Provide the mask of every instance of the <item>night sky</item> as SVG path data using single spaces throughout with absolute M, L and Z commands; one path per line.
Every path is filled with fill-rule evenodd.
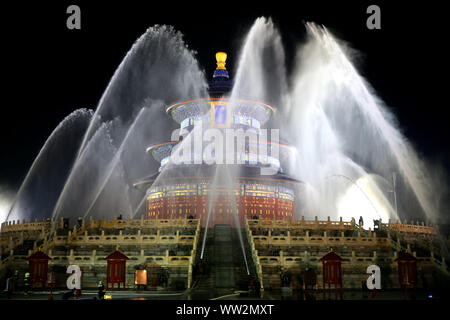
M 197 57 L 209 80 L 215 67 L 214 52 L 225 51 L 229 54 L 227 66 L 232 73 L 236 65 L 238 50 L 247 31 L 258 16 L 272 17 L 281 32 L 287 53 L 288 67 L 292 63 L 294 50 L 305 36 L 304 20 L 326 25 L 336 36 L 361 53 L 357 61 L 357 68 L 391 109 L 398 119 L 401 129 L 420 153 L 432 161 L 436 161 L 450 169 L 449 127 L 447 118 L 448 54 L 444 47 L 448 37 L 443 8 L 429 1 L 416 6 L 411 1 L 380 2 L 318 1 L 272 1 L 271 7 L 264 7 L 262 2 L 249 2 L 217 1 L 201 2 L 185 1 L 180 6 L 177 1 L 123 1 L 113 4 L 109 1 L 73 1 L 43 1 L 23 1 L 7 5 L 3 3 L 1 20 L 3 61 L 1 71 L 3 78 L 1 128 L 0 185 L 15 191 L 47 138 L 62 119 L 76 109 L 84 107 L 94 109 L 115 70 L 136 39 L 151 25 L 168 23 L 184 34 L 187 45 L 198 52 Z M 66 25 L 66 7 L 75 3 L 81 7 L 81 30 L 67 30 Z M 366 26 L 366 7 L 371 4 L 378 4 L 381 9 L 381 30 L 369 30 Z

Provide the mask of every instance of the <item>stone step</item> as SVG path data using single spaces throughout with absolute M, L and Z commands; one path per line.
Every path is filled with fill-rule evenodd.
M 207 275 L 196 276 L 194 290 L 213 290 L 216 288 L 247 288 L 249 279 L 242 250 L 242 246 L 238 232 L 240 232 L 242 237 L 244 249 L 248 264 L 250 275 L 254 277 L 256 273 L 253 263 L 251 260 L 250 247 L 242 230 L 237 230 L 228 225 L 217 225 L 213 228 L 209 228 L 205 245 L 205 251 L 202 260 L 204 264 L 208 266 L 209 272 Z M 200 233 L 199 248 L 196 258 L 196 262 L 200 260 L 201 249 L 205 230 L 204 228 Z

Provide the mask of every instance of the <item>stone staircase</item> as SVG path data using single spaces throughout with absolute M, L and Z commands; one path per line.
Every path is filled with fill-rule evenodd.
M 252 258 L 250 245 L 246 236 L 244 229 L 233 229 L 233 259 L 235 266 L 236 273 L 235 274 L 235 278 L 236 288 L 240 290 L 248 290 L 249 279 L 257 280 L 256 268 Z M 239 237 L 239 233 L 240 233 L 243 245 L 243 249 L 242 248 L 241 241 Z M 244 255 L 243 251 L 245 252 L 245 259 Z
M 232 230 L 230 225 L 225 225 L 219 224 L 214 226 L 214 255 L 215 277 L 215 288 L 235 288 L 235 277 L 234 270 L 235 272 L 234 264 L 235 256 L 233 253 L 233 243 Z
M 219 224 L 212 228 L 208 229 L 204 255 L 202 261 L 205 267 L 205 274 L 195 274 L 192 291 L 199 293 L 203 292 L 211 295 L 234 292 L 236 290 L 248 290 L 249 276 L 256 278 L 256 271 L 251 258 L 250 247 L 242 229 L 233 228 L 229 225 Z M 199 263 L 205 228 L 201 232 L 199 247 L 195 261 Z M 250 275 L 248 274 L 239 234 L 242 236 L 246 258 Z
M 201 254 L 205 230 L 203 227 L 200 233 L 198 248 L 195 260 L 196 264 L 202 261 L 205 270 L 201 275 L 198 270 L 194 276 L 193 288 L 197 291 L 207 291 L 214 287 L 215 280 L 214 263 L 213 257 L 214 253 L 214 239 L 213 230 L 208 230 L 207 235 L 205 246 L 205 249 L 202 260 L 201 258 Z

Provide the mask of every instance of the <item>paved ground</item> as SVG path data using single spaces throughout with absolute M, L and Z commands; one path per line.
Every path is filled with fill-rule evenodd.
M 111 295 L 113 299 L 127 300 L 132 299 L 142 299 L 147 300 L 154 299 L 159 300 L 163 299 L 172 300 L 177 300 L 181 299 L 184 294 L 184 291 L 180 292 L 166 292 L 144 291 L 130 291 L 109 291 L 106 293 Z M 49 291 L 37 291 L 26 295 L 22 292 L 19 292 L 12 295 L 10 299 L 15 300 L 48 300 L 50 293 Z M 97 297 L 97 290 L 83 290 L 82 295 L 79 299 L 92 299 Z M 53 293 L 54 300 L 61 300 L 63 294 L 68 292 L 63 290 L 54 290 Z M 8 299 L 7 295 L 3 291 L 0 295 L 0 300 Z
M 109 291 L 106 293 L 111 295 L 113 300 L 211 300 L 209 299 L 218 300 L 222 299 L 227 300 L 267 299 L 270 300 L 324 300 L 323 292 L 320 289 L 318 292 L 312 291 L 305 295 L 300 291 L 295 291 L 290 294 L 284 294 L 280 291 L 266 291 L 261 298 L 230 290 L 194 291 L 134 291 L 129 290 L 125 291 Z M 50 291 L 36 291 L 26 296 L 21 292 L 13 294 L 9 299 L 16 300 L 47 300 L 50 295 Z M 400 290 L 390 291 L 380 290 L 375 300 L 405 300 L 404 295 Z M 412 291 L 408 292 L 408 299 L 424 300 L 429 299 L 439 299 L 439 295 L 432 292 L 426 292 L 422 290 L 418 290 L 415 292 Z M 345 290 L 343 293 L 344 300 L 372 300 L 373 298 L 368 297 L 360 291 Z M 97 290 L 83 290 L 81 299 L 89 300 L 97 297 Z M 63 294 L 68 291 L 60 290 L 54 290 L 53 295 L 55 300 L 61 300 Z M 0 292 L 0 300 L 4 300 L 8 299 L 5 292 Z M 331 291 L 331 295 L 327 296 L 327 299 L 335 299 L 334 291 Z

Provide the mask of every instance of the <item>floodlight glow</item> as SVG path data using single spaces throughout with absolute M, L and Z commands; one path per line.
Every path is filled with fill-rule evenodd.
M 353 216 L 357 220 L 361 215 L 364 221 L 364 227 L 368 228 L 373 226 L 373 220 L 381 220 L 386 222 L 391 218 L 396 218 L 396 214 L 395 211 L 383 192 L 389 192 L 389 190 L 384 190 L 382 191 L 376 182 L 376 175 L 367 175 L 360 178 L 346 190 L 343 196 L 338 201 L 337 206 L 339 215 L 345 220 L 351 220 Z

